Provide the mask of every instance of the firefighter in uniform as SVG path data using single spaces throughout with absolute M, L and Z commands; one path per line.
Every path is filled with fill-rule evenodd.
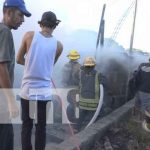
M 100 83 L 103 84 L 103 81 L 101 80 L 104 80 L 103 76 L 95 70 L 95 65 L 96 65 L 95 61 L 93 57 L 86 57 L 84 60 L 83 65 L 80 70 L 79 77 L 79 100 L 78 104 L 79 110 L 79 118 L 74 119 L 74 124 L 73 125 L 76 130 L 79 130 L 89 122 L 92 118 L 97 108 L 99 102 L 100 92 Z
M 67 56 L 68 57 L 70 61 L 64 65 L 62 78 L 63 78 L 62 81 L 64 87 L 74 86 L 78 86 L 79 80 L 79 71 L 81 66 L 78 61 L 78 60 L 80 57 L 80 55 L 77 50 L 71 50 Z
M 64 68 L 63 69 L 62 77 L 63 79 L 62 78 L 63 87 L 67 88 L 71 88 L 68 93 L 67 96 L 67 100 L 69 104 L 67 108 L 67 114 L 69 114 L 68 117 L 71 122 L 74 122 L 74 117 L 72 117 L 75 112 L 76 103 L 75 96 L 78 92 L 78 89 L 77 88 L 79 84 L 79 73 L 81 65 L 80 65 L 78 61 L 80 57 L 80 55 L 78 51 L 76 50 L 71 50 L 67 56 L 69 58 L 69 62 L 65 64 Z
M 99 98 L 100 92 L 99 94 L 100 88 L 99 90 L 100 80 L 100 75 L 95 69 L 95 62 L 94 58 L 90 57 L 86 57 L 83 63 L 83 67 L 81 67 L 79 86 L 79 118 L 77 121 L 77 130 L 78 130 L 84 125 L 82 124 L 87 124 L 92 118 L 97 108 L 99 102 Z

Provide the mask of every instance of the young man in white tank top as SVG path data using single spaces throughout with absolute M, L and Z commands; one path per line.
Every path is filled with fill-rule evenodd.
M 42 91 L 51 91 L 52 85 L 51 77 L 53 69 L 54 64 L 57 60 L 61 54 L 63 49 L 63 45 L 58 41 L 54 38 L 52 34 L 57 25 L 59 24 L 60 20 L 58 20 L 53 12 L 49 11 L 43 14 L 41 19 L 42 20 L 38 22 L 42 31 L 36 32 L 31 31 L 26 33 L 23 39 L 22 44 L 19 50 L 17 57 L 17 64 L 25 65 L 23 78 L 21 88 L 21 95 L 22 119 L 23 122 L 22 127 L 21 139 L 22 143 L 22 150 L 32 150 L 31 139 L 31 133 L 33 125 L 33 120 L 30 116 L 29 111 L 29 102 L 33 101 L 37 101 L 37 119 L 35 135 L 35 150 L 44 150 L 46 143 L 46 106 L 47 102 L 51 100 L 50 97 L 50 92 L 46 94 L 41 92 Z

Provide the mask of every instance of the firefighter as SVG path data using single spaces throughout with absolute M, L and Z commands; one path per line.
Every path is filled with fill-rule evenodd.
M 67 108 L 68 119 L 72 122 L 74 122 L 75 117 L 74 116 L 76 105 L 76 101 L 75 96 L 78 92 L 78 89 L 75 87 L 78 87 L 79 83 L 79 73 L 81 65 L 80 65 L 78 61 L 80 57 L 80 55 L 78 51 L 76 50 L 71 50 L 67 56 L 69 58 L 69 62 L 65 64 L 63 71 L 63 75 L 62 78 L 63 76 L 62 84 L 63 82 L 63 87 L 67 88 L 71 88 L 68 93 L 67 96 L 67 100 L 69 104 Z
M 71 50 L 67 56 L 69 58 L 69 62 L 65 64 L 64 68 L 63 69 L 63 73 L 62 78 L 63 76 L 62 82 L 64 87 L 77 86 L 78 86 L 79 80 L 79 71 L 81 66 L 78 61 L 80 57 L 80 55 L 78 51 L 76 50 Z
M 86 57 L 84 60 L 83 65 L 80 70 L 79 77 L 79 100 L 78 104 L 79 110 L 79 118 L 73 120 L 76 121 L 76 124 L 74 124 L 74 128 L 77 130 L 79 130 L 91 120 L 97 108 L 99 102 L 100 92 L 100 83 L 103 84 L 104 82 L 104 77 L 99 73 L 95 70 L 95 65 L 96 65 L 95 61 L 93 57 Z

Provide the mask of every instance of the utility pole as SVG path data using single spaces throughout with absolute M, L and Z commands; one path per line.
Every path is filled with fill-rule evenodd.
M 103 6 L 103 8 L 101 18 L 99 28 L 97 39 L 96 46 L 95 59 L 96 57 L 97 49 L 99 44 L 99 40 L 102 47 L 103 46 L 104 40 L 104 29 L 105 23 L 104 16 L 106 5 L 105 3 Z
M 104 16 L 106 5 L 105 3 L 103 6 L 103 8 L 101 17 L 100 24 L 97 38 L 96 48 L 97 50 L 99 43 L 101 37 L 102 39 L 101 34 L 103 31 L 101 30 L 104 30 Z
M 133 48 L 134 36 L 135 26 L 136 18 L 137 10 L 138 0 L 136 0 L 135 4 L 135 8 L 134 17 L 132 30 L 130 42 L 130 51 L 131 53 Z

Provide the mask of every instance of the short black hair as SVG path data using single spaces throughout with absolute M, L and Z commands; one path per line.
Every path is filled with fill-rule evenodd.
M 44 12 L 40 21 L 38 21 L 39 24 L 46 27 L 53 28 L 53 29 L 56 28 L 56 27 L 61 21 L 57 19 L 56 15 L 54 15 L 56 14 L 51 11 L 46 11 L 48 12 Z
M 52 28 L 55 29 L 58 24 L 54 23 L 41 22 L 39 24 L 44 27 Z

